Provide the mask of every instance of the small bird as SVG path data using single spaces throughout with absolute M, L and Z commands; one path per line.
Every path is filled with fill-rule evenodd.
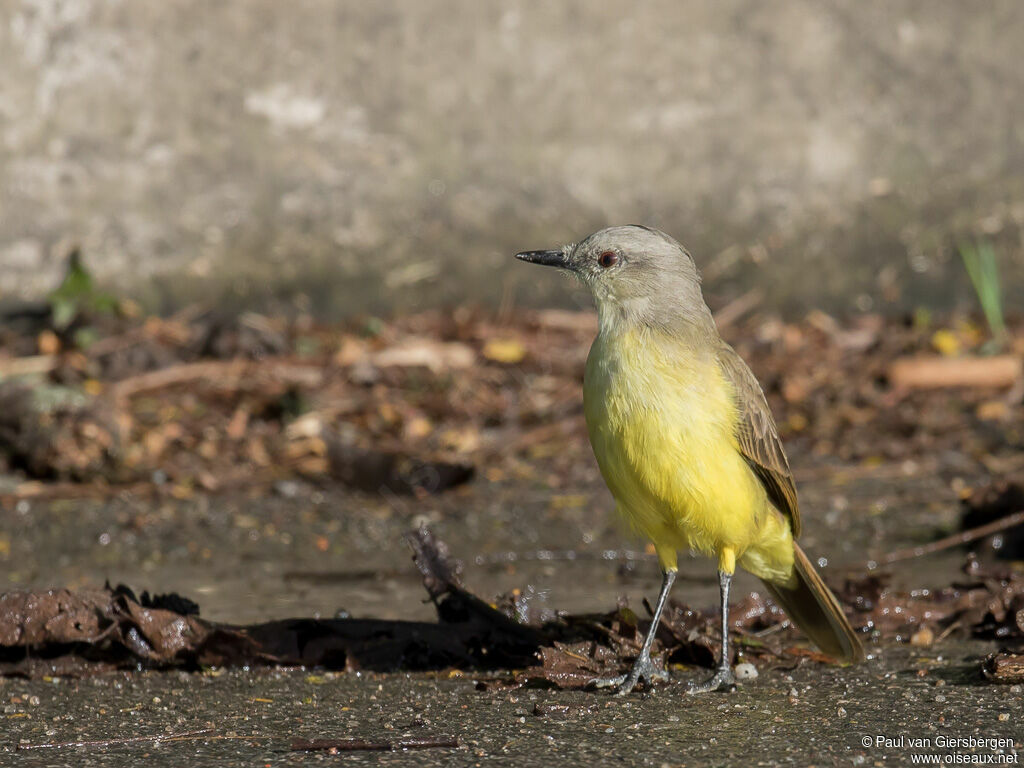
M 721 658 L 713 677 L 688 689 L 693 693 L 734 688 L 735 677 L 730 664 L 728 606 L 730 585 L 737 564 L 760 578 L 791 620 L 825 653 L 850 663 L 864 659 L 863 647 L 840 606 L 796 541 L 802 528 L 796 488 L 770 408 L 757 381 L 745 362 L 720 336 L 700 289 L 700 276 L 690 255 L 673 237 L 644 226 L 620 226 L 600 230 L 578 243 L 556 249 L 517 253 L 518 260 L 571 271 L 591 289 L 597 308 L 600 328 L 588 355 L 584 383 L 584 411 L 593 452 L 620 514 L 636 531 L 653 542 L 664 578 L 650 628 L 629 674 L 594 682 L 628 694 L 640 681 L 668 680 L 668 673 L 654 666 L 649 652 L 676 574 L 678 551 L 696 551 L 717 559 L 722 613 Z

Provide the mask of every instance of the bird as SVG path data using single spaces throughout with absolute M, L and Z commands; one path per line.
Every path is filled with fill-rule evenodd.
M 516 254 L 519 260 L 569 271 L 589 287 L 597 307 L 598 331 L 587 357 L 583 388 L 584 414 L 592 450 L 618 512 L 635 532 L 651 541 L 664 577 L 649 629 L 628 674 L 593 681 L 627 695 L 642 680 L 647 688 L 670 677 L 651 660 L 651 647 L 678 569 L 678 552 L 695 552 L 716 559 L 721 603 L 721 655 L 713 676 L 687 688 L 692 693 L 734 690 L 736 681 L 731 665 L 728 616 L 730 587 L 737 565 L 761 579 L 778 606 L 825 653 L 848 664 L 864 660 L 863 646 L 836 599 L 796 541 L 801 532 L 801 516 L 794 479 L 770 407 L 754 374 L 735 350 L 722 339 L 701 291 L 701 279 L 693 258 L 679 242 L 657 229 L 637 225 L 608 227 L 558 249 L 526 251 Z

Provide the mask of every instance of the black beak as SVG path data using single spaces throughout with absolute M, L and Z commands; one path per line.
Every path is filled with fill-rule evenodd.
M 570 265 L 566 255 L 562 250 L 538 250 L 536 251 L 529 251 L 516 254 L 516 258 L 528 262 L 540 265 L 558 267 L 568 269 Z

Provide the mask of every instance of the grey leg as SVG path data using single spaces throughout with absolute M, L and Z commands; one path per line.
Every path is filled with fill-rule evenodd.
M 735 677 L 731 667 L 731 662 L 729 636 L 728 605 L 732 574 L 724 571 L 719 571 L 722 619 L 722 628 L 721 659 L 714 675 L 702 683 L 695 684 L 691 683 L 688 689 L 687 693 L 699 693 L 722 690 L 732 690 L 735 686 Z
M 655 680 L 666 681 L 670 678 L 667 671 L 658 669 L 651 660 L 650 652 L 661 618 L 663 611 L 676 576 L 676 571 L 666 571 L 663 575 L 663 582 L 650 628 L 644 640 L 640 653 L 628 674 L 611 678 L 605 678 L 591 681 L 597 687 L 616 687 L 618 695 L 624 695 L 632 691 L 641 678 L 649 685 Z

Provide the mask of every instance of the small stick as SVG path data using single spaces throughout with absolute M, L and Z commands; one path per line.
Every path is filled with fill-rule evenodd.
M 89 356 L 93 358 L 133 346 L 149 338 L 167 336 L 167 330 L 173 329 L 175 325 L 184 326 L 201 312 L 201 305 L 192 304 L 162 321 L 156 327 L 156 335 L 148 324 L 143 324 L 130 329 L 123 333 L 103 338 L 90 345 L 88 349 Z M 171 334 L 173 343 L 178 346 L 182 346 L 188 341 L 188 331 L 186 327 L 184 334 Z
M 754 288 L 734 299 L 714 313 L 715 322 L 720 329 L 731 325 L 758 306 L 764 300 L 764 292 L 759 288 Z
M 361 739 L 335 739 L 293 740 L 290 751 L 385 751 L 436 748 L 456 748 L 460 746 L 456 738 L 444 737 L 437 738 L 426 738 L 406 739 L 394 742 L 388 741 L 369 741 Z
M 880 563 L 887 564 L 914 558 L 944 550 L 961 544 L 965 544 L 1015 526 L 1024 523 L 1024 511 L 1020 511 L 986 524 L 926 544 L 894 551 L 889 553 L 882 558 Z M 869 568 L 877 566 L 878 562 L 873 565 L 869 564 Z
M 0 360 L 0 379 L 17 376 L 49 373 L 58 366 L 59 359 L 57 355 L 37 355 Z
M 934 356 L 915 356 L 898 358 L 889 365 L 889 378 L 894 390 L 979 387 L 986 388 L 1003 388 L 1012 386 L 1021 379 L 1022 365 L 1021 357 L 1014 355 L 1001 355 L 981 358 L 946 358 Z
M 33 744 L 19 744 L 15 749 L 19 750 L 77 747 L 101 747 L 146 742 L 156 742 L 193 739 L 213 733 L 214 729 L 209 728 L 200 730 L 173 734 L 162 734 L 83 741 L 76 741 Z
M 322 367 L 293 363 L 284 359 L 269 359 L 258 362 L 236 359 L 222 361 L 203 361 L 179 364 L 171 367 L 134 375 L 112 384 L 111 391 L 114 399 L 120 403 L 136 395 L 205 379 L 215 382 L 218 388 L 232 390 L 241 389 L 252 385 L 254 379 L 269 379 L 296 386 L 316 387 L 321 385 L 324 375 Z
M 948 626 L 939 636 L 935 638 L 934 643 L 938 643 L 944 640 L 953 632 L 962 627 L 962 622 L 958 619 Z
M 0 507 L 11 505 L 22 499 L 47 500 L 54 499 L 72 499 L 87 498 L 106 499 L 125 493 L 136 495 L 151 495 L 158 492 L 158 487 L 149 481 L 120 484 L 89 483 L 25 481 L 17 486 L 12 493 L 0 493 Z M 219 480 L 218 490 L 223 491 L 228 489 L 243 488 L 249 490 L 270 487 L 278 477 L 269 474 L 255 478 L 248 470 L 244 475 L 236 473 Z

